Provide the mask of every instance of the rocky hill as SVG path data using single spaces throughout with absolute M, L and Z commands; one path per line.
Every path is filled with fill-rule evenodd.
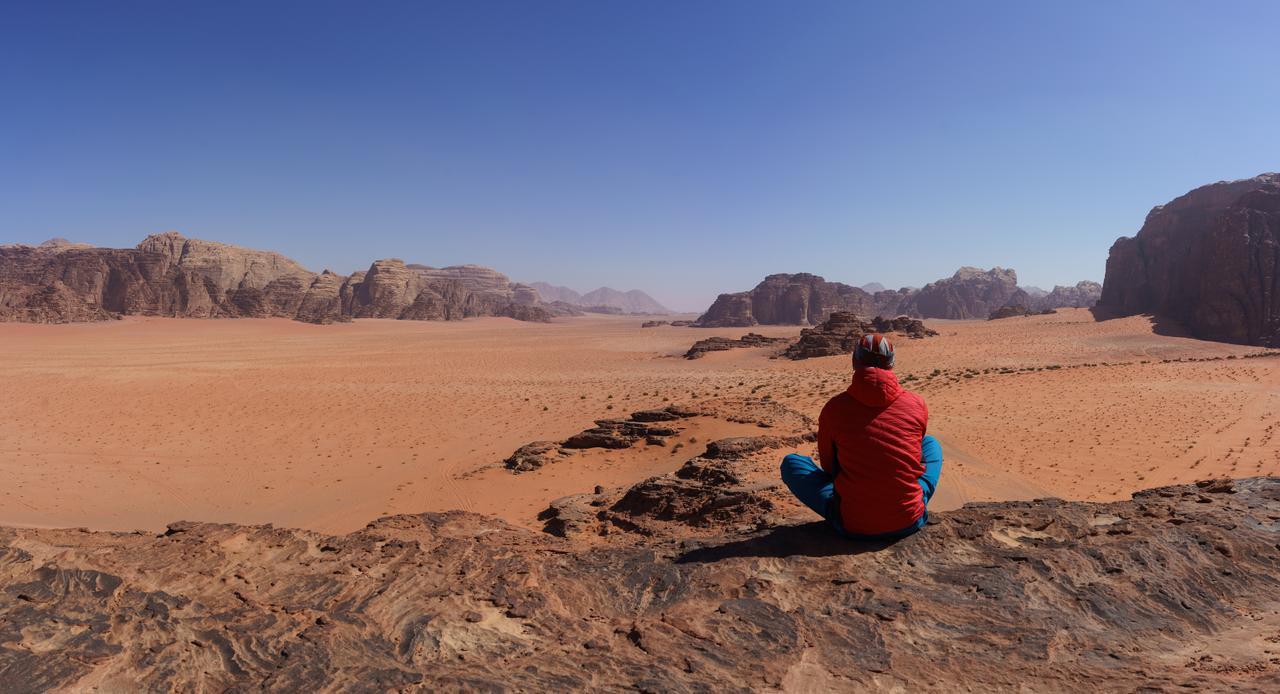
M 351 535 L 335 536 L 264 526 L 175 523 L 163 534 L 0 528 L 0 687 L 8 691 L 85 690 L 512 690 L 697 691 L 933 689 L 958 685 L 977 691 L 1266 691 L 1280 687 L 1277 650 L 1280 555 L 1276 551 L 1280 480 L 1256 478 L 1149 490 L 1112 504 L 1048 501 L 974 504 L 935 516 L 923 532 L 893 544 L 853 543 L 832 538 L 820 525 L 762 520 L 738 528 L 723 502 L 711 528 L 683 537 L 618 531 L 589 542 L 562 539 L 463 512 L 386 517 Z M 691 477 L 610 501 L 617 524 L 659 502 L 662 494 L 703 484 Z M 735 453 L 710 448 L 701 469 L 732 471 Z
M 1122 237 L 1111 246 L 1099 306 L 1118 313 L 1149 313 L 1175 319 L 1199 338 L 1260 345 L 1280 345 L 1280 173 L 1266 173 L 1253 178 L 1205 185 L 1151 211 L 1135 237 Z
M 1040 296 L 1030 295 L 1030 303 L 1027 307 L 1034 311 L 1063 308 L 1091 308 L 1100 300 L 1102 291 L 1102 284 L 1086 280 L 1080 282 L 1073 286 L 1056 285 L 1052 291 L 1047 292 Z
M 822 322 L 834 311 L 843 311 L 866 315 L 878 315 L 874 297 L 861 289 L 842 283 L 826 281 L 823 277 L 806 273 L 769 275 L 750 291 L 720 295 L 712 305 L 694 324 L 700 327 L 748 327 L 760 324 L 807 325 Z
M 407 265 L 395 259 L 375 262 L 368 271 L 344 277 L 327 270 L 316 275 L 281 254 L 189 238 L 173 232 L 148 236 L 134 249 L 109 249 L 62 243 L 33 246 L 0 246 L 0 320 L 34 322 L 70 322 L 108 319 L 125 315 L 188 317 L 286 317 L 320 324 L 366 316 L 437 321 L 495 314 L 525 320 L 548 320 L 551 314 L 540 304 L 533 288 L 512 283 L 496 271 L 472 265 L 440 269 Z
M 607 287 L 601 287 L 582 295 L 567 287 L 551 285 L 545 282 L 534 282 L 529 285 L 537 291 L 542 300 L 548 302 L 562 302 L 588 312 L 603 312 L 623 314 L 665 315 L 672 312 L 641 290 L 620 291 Z
M 967 319 L 986 318 L 990 312 L 1003 306 L 1013 304 L 1026 305 L 1030 303 L 1030 297 L 1017 286 L 1017 276 L 1015 270 L 996 267 L 987 271 L 971 267 L 962 267 L 952 277 L 939 280 L 928 284 L 904 301 L 900 308 L 901 313 L 929 318 Z
M 862 289 L 807 273 L 771 275 L 750 291 L 722 294 L 696 322 L 699 327 L 747 327 L 763 324 L 813 325 L 828 319 L 833 311 L 849 312 L 866 317 L 895 317 L 902 314 L 925 318 L 984 318 L 993 310 L 1011 303 L 1030 305 L 1031 297 L 1017 287 L 1016 272 L 1000 268 L 987 271 L 964 266 L 951 277 L 931 283 L 920 289 L 882 290 L 872 294 Z

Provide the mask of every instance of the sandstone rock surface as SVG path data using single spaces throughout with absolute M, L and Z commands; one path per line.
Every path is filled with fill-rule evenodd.
M 1280 345 L 1280 173 L 1266 173 L 1253 178 L 1205 185 L 1150 211 L 1136 236 L 1119 238 L 1110 249 L 1099 307 L 1122 314 L 1149 313 L 1177 320 L 1200 339 L 1273 346 Z
M 1280 669 L 1273 652 L 1280 590 L 1276 519 L 1280 514 L 1280 479 L 1157 488 L 1115 503 L 1044 501 L 975 504 L 934 516 L 926 530 L 892 545 L 839 541 L 817 523 L 772 522 L 761 500 L 745 490 L 703 503 L 699 495 L 662 513 L 678 525 L 685 515 L 759 518 L 761 527 L 716 526 L 691 540 L 627 533 L 584 545 L 461 512 L 386 517 L 351 535 L 335 536 L 264 526 L 175 523 L 162 535 L 0 528 L 0 688 L 8 691 L 92 688 L 124 690 L 583 690 L 696 691 L 926 689 L 957 682 L 975 690 L 1096 691 L 1267 691 L 1280 687 Z M 638 512 L 659 513 L 639 499 Z M 689 470 L 690 487 L 704 473 Z

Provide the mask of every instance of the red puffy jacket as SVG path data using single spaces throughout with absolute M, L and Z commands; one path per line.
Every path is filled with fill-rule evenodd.
M 819 418 L 819 453 L 821 467 L 834 476 L 843 527 L 848 533 L 872 535 L 904 529 L 920 519 L 925 509 L 918 480 L 924 472 L 921 456 L 922 439 L 927 430 L 928 410 L 921 396 L 903 389 L 892 371 L 876 368 L 857 368 L 847 390 L 831 399 L 824 407 Z

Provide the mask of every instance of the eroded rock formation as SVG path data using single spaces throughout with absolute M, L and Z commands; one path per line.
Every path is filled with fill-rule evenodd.
M 852 354 L 860 338 L 867 333 L 897 334 L 913 339 L 936 336 L 938 332 L 927 327 L 918 319 L 902 316 L 889 319 L 879 317 L 868 320 L 847 312 L 835 312 L 821 325 L 802 330 L 798 341 L 784 352 L 784 356 L 793 360 L 848 354 Z
M 338 537 L 266 526 L 175 523 L 162 535 L 0 528 L 0 687 L 9 691 L 91 688 L 177 690 L 573 690 L 706 691 L 781 689 L 928 689 L 954 682 L 975 689 L 1259 691 L 1280 687 L 1280 669 L 1274 657 L 1280 567 L 1274 518 L 1280 516 L 1280 479 L 1257 478 L 1233 483 L 1161 487 L 1112 504 L 1050 501 L 971 504 L 958 511 L 935 514 L 925 531 L 893 544 L 850 543 L 833 537 L 818 523 L 781 522 L 759 500 L 728 494 L 708 513 L 755 520 L 746 524 L 719 524 L 691 539 L 621 532 L 584 545 L 461 512 L 386 517 L 353 534 Z M 700 502 L 666 508 L 672 495 L 638 496 L 621 509 L 679 519 Z M 683 480 L 734 474 L 691 466 Z
M 864 315 L 876 314 L 873 297 L 861 289 L 837 282 L 829 282 L 819 276 L 806 273 L 770 275 L 750 291 L 720 295 L 714 303 L 694 324 L 703 327 L 750 327 L 758 324 L 771 325 L 808 325 L 824 321 L 834 310 L 850 311 Z
M 35 322 L 74 322 L 134 315 L 211 318 L 218 317 L 286 317 L 316 323 L 350 320 L 351 316 L 429 320 L 448 320 L 476 316 L 506 316 L 522 320 L 547 321 L 552 313 L 539 304 L 537 293 L 530 287 L 511 283 L 498 272 L 473 265 L 445 268 L 406 265 L 397 259 L 376 261 L 368 271 L 343 277 L 327 270 L 317 275 L 279 254 L 189 238 L 172 231 L 147 237 L 134 249 L 91 248 L 80 244 L 48 243 L 37 246 L 0 246 L 0 320 Z
M 996 267 L 987 271 L 964 266 L 952 276 L 929 284 L 920 289 L 906 288 L 868 293 L 864 289 L 824 279 L 807 273 L 771 275 L 750 291 L 722 294 L 695 324 L 701 327 L 747 327 L 764 324 L 809 325 L 824 322 L 835 310 L 870 317 L 893 317 L 906 314 L 914 317 L 962 319 L 984 318 L 993 310 L 1009 304 L 1032 305 L 1032 297 L 1017 287 L 1017 277 L 1014 271 Z M 1058 299 L 1064 302 L 1077 300 L 1077 289 L 1084 291 L 1085 282 L 1075 288 L 1061 288 Z
M 1015 270 L 996 267 L 986 271 L 971 267 L 962 267 L 952 277 L 929 283 L 905 301 L 900 308 L 903 313 L 928 318 L 961 319 L 985 318 L 994 310 L 1010 304 L 1031 305 L 1030 297 L 1017 286 L 1017 276 Z
M 748 333 L 737 339 L 721 337 L 712 337 L 696 341 L 684 355 L 685 359 L 696 359 L 701 358 L 709 352 L 729 350 L 733 349 L 763 347 L 790 343 L 790 338 L 780 337 L 769 337 L 754 333 Z
M 1079 282 L 1073 286 L 1056 285 L 1053 290 L 1040 297 L 1031 297 L 1030 308 L 1036 311 L 1043 311 L 1047 309 L 1070 308 L 1091 308 L 1100 300 L 1102 292 L 1102 284 L 1086 280 Z
M 565 457 L 573 450 L 600 448 L 607 449 L 626 449 L 644 440 L 648 445 L 665 445 L 667 439 L 680 433 L 681 428 L 671 423 L 700 415 L 700 411 L 677 405 L 670 405 L 663 408 L 636 411 L 625 419 L 597 419 L 594 426 L 577 433 L 562 441 L 536 441 L 522 446 L 503 461 L 504 467 L 515 473 L 528 472 Z
M 1270 173 L 1247 179 L 1206 185 L 1151 210 L 1136 237 L 1121 237 L 1111 247 L 1099 306 L 1118 313 L 1152 313 L 1179 321 L 1199 338 L 1260 345 L 1280 346 L 1280 174 Z

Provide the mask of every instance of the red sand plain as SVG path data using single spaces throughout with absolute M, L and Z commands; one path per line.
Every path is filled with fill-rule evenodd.
M 640 317 L 592 316 L 536 325 L 495 318 L 444 323 L 368 320 L 323 327 L 283 320 L 193 320 L 132 318 L 116 322 L 52 326 L 0 324 L 0 524 L 156 530 L 178 519 L 267 523 L 344 533 L 389 513 L 466 509 L 536 527 L 533 516 L 557 496 L 629 484 L 676 468 L 706 440 L 752 432 L 749 426 L 710 420 L 692 422 L 685 451 L 654 447 L 585 454 L 517 477 L 497 465 L 526 441 L 566 438 L 595 420 L 674 402 L 688 403 L 728 395 L 766 395 L 815 417 L 824 401 L 846 385 L 848 356 L 789 362 L 760 349 L 716 353 L 692 362 L 679 357 L 693 341 L 711 335 L 740 336 L 745 329 L 640 328 Z M 1242 476 L 1280 473 L 1280 357 L 1240 358 L 1261 349 L 1154 334 L 1150 318 L 1136 317 L 1096 322 L 1086 310 L 1066 310 L 1054 315 L 991 321 L 925 321 L 943 334 L 935 339 L 898 341 L 898 374 L 925 396 L 947 460 L 934 509 L 954 508 L 967 501 L 1031 498 L 1116 499 L 1142 488 L 1225 475 Z M 798 327 L 762 326 L 752 330 L 772 336 L 795 336 Z

